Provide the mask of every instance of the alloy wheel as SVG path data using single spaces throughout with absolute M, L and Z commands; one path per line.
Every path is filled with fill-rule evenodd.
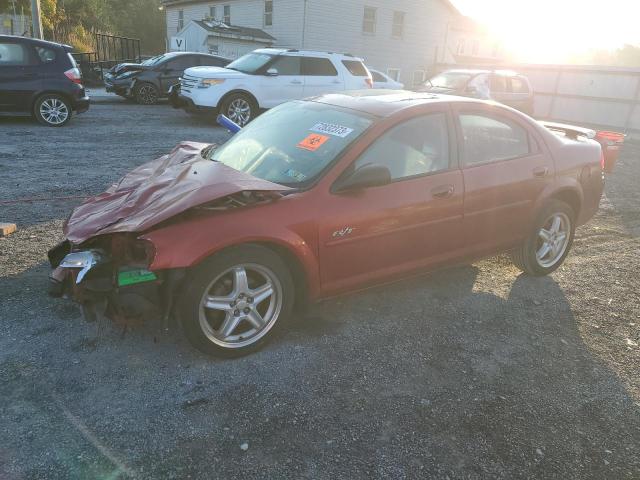
M 256 264 L 242 264 L 230 268 L 213 280 L 203 294 L 200 304 L 200 327 L 207 338 L 217 345 L 227 348 L 240 348 L 253 344 L 266 335 L 275 324 L 281 312 L 283 303 L 283 290 L 280 282 L 274 272 L 264 266 Z
M 229 105 L 227 109 L 227 116 L 233 121 L 240 126 L 244 126 L 250 121 L 251 117 L 251 105 L 246 99 L 242 98 L 235 98 Z
M 552 215 L 548 218 L 541 229 L 539 230 L 536 248 L 536 259 L 539 265 L 544 268 L 549 268 L 555 265 L 564 255 L 568 246 L 571 234 L 571 222 L 569 218 L 566 214 L 560 212 Z
M 157 100 L 157 93 L 155 88 L 151 85 L 142 85 L 138 91 L 138 97 L 141 101 L 141 103 L 146 104 L 154 104 Z
M 42 119 L 49 124 L 54 125 L 59 125 L 65 122 L 69 116 L 69 108 L 64 102 L 57 98 L 48 98 L 40 104 L 39 112 Z

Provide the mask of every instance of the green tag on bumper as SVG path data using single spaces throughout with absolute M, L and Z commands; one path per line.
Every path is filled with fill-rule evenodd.
M 118 275 L 118 286 L 128 286 L 152 281 L 157 280 L 157 276 L 154 273 L 144 269 L 137 270 L 120 271 Z

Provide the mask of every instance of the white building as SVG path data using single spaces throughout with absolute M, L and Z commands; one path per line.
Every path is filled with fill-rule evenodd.
M 164 0 L 166 15 L 168 43 L 173 50 L 186 43 L 188 50 L 210 51 L 222 54 L 229 53 L 234 57 L 248 49 L 259 48 L 269 42 L 274 46 L 348 53 L 364 58 L 367 64 L 410 86 L 419 83 L 434 70 L 434 65 L 439 62 L 451 62 L 450 52 L 454 46 L 448 40 L 454 25 L 458 25 L 461 15 L 448 0 L 210 0 L 206 1 L 182 0 Z M 230 33 L 212 27 L 217 24 L 242 28 L 237 33 L 238 38 L 229 38 Z M 212 26 L 207 29 L 202 24 Z

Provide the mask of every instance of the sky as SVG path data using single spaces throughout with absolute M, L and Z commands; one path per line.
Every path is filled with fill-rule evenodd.
M 520 59 L 535 62 L 550 62 L 563 59 L 568 55 L 577 54 L 592 49 L 615 49 L 627 43 L 640 45 L 640 0 L 452 0 L 462 13 L 471 17 L 487 26 L 491 32 L 499 38 L 507 49 L 513 51 Z

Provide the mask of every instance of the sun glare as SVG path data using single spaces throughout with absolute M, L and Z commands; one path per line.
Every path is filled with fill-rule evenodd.
M 637 20 L 640 16 L 640 1 L 630 0 L 610 0 L 606 2 L 590 0 L 455 0 L 454 2 L 464 14 L 471 16 L 485 26 L 517 60 L 543 63 L 561 61 L 571 56 L 591 50 L 606 50 L 618 48 L 627 43 L 636 44 L 640 43 L 640 31 L 637 27 Z

